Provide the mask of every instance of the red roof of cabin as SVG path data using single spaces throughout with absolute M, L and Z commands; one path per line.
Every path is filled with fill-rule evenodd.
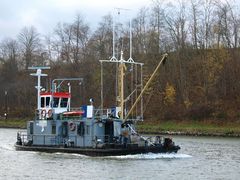
M 47 92 L 42 92 L 41 91 L 40 96 L 49 96 L 58 97 L 67 98 L 71 97 L 71 94 L 67 92 L 53 92 L 55 93 Z

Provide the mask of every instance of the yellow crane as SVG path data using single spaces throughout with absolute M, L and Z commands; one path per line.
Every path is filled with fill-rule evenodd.
M 167 53 L 165 54 L 164 54 L 161 60 L 156 68 L 147 82 L 139 95 L 135 101 L 131 108 L 127 114 L 124 119 L 125 122 L 126 120 L 130 115 L 133 111 L 139 101 L 146 90 L 149 86 L 153 79 L 156 75 L 159 68 L 160 68 L 161 64 L 165 62 L 168 55 Z

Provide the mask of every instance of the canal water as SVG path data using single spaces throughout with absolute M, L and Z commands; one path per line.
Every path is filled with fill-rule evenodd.
M 47 153 L 31 152 L 15 151 L 13 144 L 16 140 L 17 129 L 8 129 L 0 128 L 0 179 L 6 180 L 17 179 L 57 179 L 70 180 L 74 179 L 83 180 L 100 180 L 115 179 L 134 180 L 145 179 L 149 180 L 154 179 L 158 180 L 163 179 L 169 180 L 173 179 L 190 180 L 196 179 L 225 180 L 240 180 L 240 138 L 224 138 L 202 137 L 189 137 L 181 136 L 173 137 L 176 144 L 181 145 L 181 150 L 176 154 L 145 154 L 110 157 L 91 157 L 74 154 L 57 153 L 51 154 Z

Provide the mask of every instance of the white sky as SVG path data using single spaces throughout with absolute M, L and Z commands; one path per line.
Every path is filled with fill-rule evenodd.
M 116 8 L 124 8 L 131 9 L 132 14 L 133 18 L 141 7 L 148 7 L 152 4 L 152 0 L 0 0 L 0 40 L 7 37 L 15 38 L 16 36 L 24 26 L 30 26 L 32 25 L 36 27 L 39 33 L 44 34 L 51 33 L 56 26 L 58 22 L 73 22 L 76 14 L 80 13 L 84 18 L 85 22 L 89 24 L 91 28 L 97 27 L 103 16 L 108 14 L 112 12 Z

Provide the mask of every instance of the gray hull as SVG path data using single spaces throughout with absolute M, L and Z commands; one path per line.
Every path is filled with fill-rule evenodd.
M 45 146 L 33 146 L 19 145 L 15 144 L 15 146 L 16 150 L 25 151 L 35 151 L 40 152 L 55 153 L 57 152 L 66 153 L 81 154 L 91 156 L 116 156 L 121 155 L 138 154 L 151 153 L 177 153 L 177 152 L 180 148 L 179 146 L 175 146 L 169 147 L 168 148 L 152 146 L 148 147 L 135 147 L 115 148 L 98 149 L 94 148 L 81 148 L 73 147 L 75 148 L 67 147 Z

